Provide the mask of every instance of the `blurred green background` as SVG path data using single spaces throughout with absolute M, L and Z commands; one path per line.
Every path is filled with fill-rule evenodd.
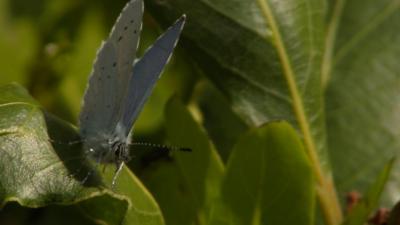
M 79 0 L 40 0 L 36 1 L 16 0 L 0 0 L 0 85 L 15 82 L 24 86 L 29 92 L 43 107 L 47 111 L 71 123 L 76 125 L 81 105 L 81 101 L 97 50 L 102 40 L 106 39 L 116 18 L 127 1 L 123 0 L 91 0 L 87 1 Z M 209 102 L 205 99 L 211 99 L 219 105 L 227 106 L 221 110 L 230 110 L 228 105 L 218 91 L 204 78 L 187 58 L 178 44 L 173 57 L 163 74 L 135 125 L 134 140 L 155 143 L 165 143 L 164 118 L 164 107 L 168 99 L 174 95 L 178 96 L 183 102 L 187 103 L 198 120 L 207 125 L 207 121 L 202 121 L 202 117 L 198 107 L 190 103 L 194 101 Z M 0 212 L 0 224 L 92 224 L 93 222 L 85 217 L 74 207 L 55 206 L 38 209 L 31 209 L 20 207 L 16 202 L 5 206 Z M 166 174 L 173 173 L 176 168 L 166 165 L 172 163 L 167 154 L 159 153 L 146 150 L 135 152 L 135 158 L 130 162 L 130 166 L 143 181 L 149 189 L 156 188 L 159 182 L 152 184 L 153 180 L 161 178 Z M 154 19 L 145 10 L 139 55 L 143 54 L 144 51 L 163 31 Z M 221 155 L 226 157 L 228 151 L 233 143 L 225 140 L 219 140 L 221 146 Z M 208 105 L 204 105 L 205 112 L 213 119 L 221 120 L 223 118 L 213 118 L 213 112 L 207 112 Z M 233 112 L 227 112 L 226 119 L 237 119 Z M 169 187 L 166 192 L 160 194 L 162 199 L 163 194 L 169 195 L 168 190 L 176 187 Z M 176 178 L 171 177 L 172 184 Z M 244 127 L 239 121 L 239 126 Z M 163 170 L 158 169 L 162 166 Z

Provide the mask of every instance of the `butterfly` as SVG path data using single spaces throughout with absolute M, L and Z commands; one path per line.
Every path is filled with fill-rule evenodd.
M 135 61 L 135 57 L 139 42 L 139 37 L 142 27 L 142 20 L 144 5 L 142 0 L 132 0 L 126 4 L 110 33 L 107 39 L 103 41 L 98 51 L 84 96 L 79 119 L 79 133 L 83 142 L 83 146 L 86 154 L 100 164 L 114 163 L 117 167 L 112 183 L 113 187 L 117 177 L 125 162 L 129 160 L 129 146 L 132 127 L 161 74 L 163 69 L 168 62 L 177 43 L 185 23 L 186 16 L 184 15 L 180 18 L 163 34 L 155 41 L 154 45 L 150 47 L 140 59 Z

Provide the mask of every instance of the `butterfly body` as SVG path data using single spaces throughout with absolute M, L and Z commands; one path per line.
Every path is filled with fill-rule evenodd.
M 79 120 L 80 124 L 80 135 L 83 141 L 84 148 L 88 156 L 98 163 L 115 163 L 117 167 L 117 175 L 125 162 L 129 160 L 129 139 L 133 125 L 161 74 L 164 67 L 167 63 L 176 45 L 185 21 L 184 15 L 162 35 L 156 41 L 154 45 L 147 50 L 143 57 L 135 61 L 136 53 L 139 41 L 139 36 L 142 26 L 143 0 L 132 0 L 125 6 L 115 24 L 107 40 L 103 42 L 98 52 L 84 97 Z

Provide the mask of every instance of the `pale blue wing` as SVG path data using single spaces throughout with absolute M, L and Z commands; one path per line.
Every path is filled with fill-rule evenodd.
M 112 94 L 115 90 L 118 84 L 117 79 L 115 79 L 117 69 L 114 63 L 116 56 L 116 52 L 114 46 L 109 42 L 103 42 L 101 47 L 98 52 L 94 65 L 92 73 L 90 77 L 88 86 L 84 95 L 83 104 L 80 116 L 80 134 L 84 137 L 92 135 L 100 130 L 104 130 L 112 124 L 114 119 L 118 117 L 117 113 L 114 109 L 116 100 L 116 95 Z
M 122 104 L 132 72 L 132 65 L 135 57 L 142 25 L 143 5 L 142 0 L 133 0 L 125 6 L 110 33 L 109 37 L 99 50 L 97 56 L 84 98 L 79 120 L 81 135 L 85 137 L 98 134 L 102 135 L 113 132 L 121 116 Z
M 185 21 L 185 16 L 183 16 L 160 37 L 158 39 L 152 47 L 148 49 L 144 55 L 139 61 L 135 63 L 132 76 L 129 82 L 128 91 L 125 99 L 123 112 L 121 120 L 118 125 L 124 135 L 128 135 L 133 124 L 138 116 L 139 113 L 142 109 L 144 104 L 151 93 L 156 82 L 159 78 L 163 69 L 167 63 L 176 45 Z

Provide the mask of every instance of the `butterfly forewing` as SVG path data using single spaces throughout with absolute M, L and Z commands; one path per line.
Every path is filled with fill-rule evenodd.
M 114 44 L 117 54 L 117 59 L 115 62 L 117 66 L 118 86 L 115 91 L 116 91 L 119 99 L 118 106 L 122 103 L 121 99 L 125 96 L 128 82 L 132 73 L 132 66 L 134 61 L 136 57 L 136 53 L 138 45 L 142 26 L 143 6 L 143 0 L 133 0 L 125 6 L 117 20 L 110 34 L 108 41 Z M 122 107 L 116 106 L 120 109 Z
M 151 93 L 152 90 L 161 73 L 168 61 L 176 45 L 185 21 L 185 16 L 183 16 L 173 25 L 157 40 L 153 46 L 148 49 L 144 55 L 134 66 L 132 75 L 130 79 L 127 94 L 124 101 L 123 113 L 119 125 L 125 133 L 124 135 L 128 135 L 132 126 L 135 121 L 145 102 Z
M 121 115 L 122 105 L 122 100 L 126 94 L 129 79 L 132 73 L 132 64 L 135 58 L 137 48 L 142 24 L 143 6 L 142 0 L 133 0 L 125 6 L 117 20 L 108 38 L 99 50 L 84 98 L 83 104 L 80 116 L 80 130 L 83 137 L 95 134 L 103 134 L 112 133 Z

